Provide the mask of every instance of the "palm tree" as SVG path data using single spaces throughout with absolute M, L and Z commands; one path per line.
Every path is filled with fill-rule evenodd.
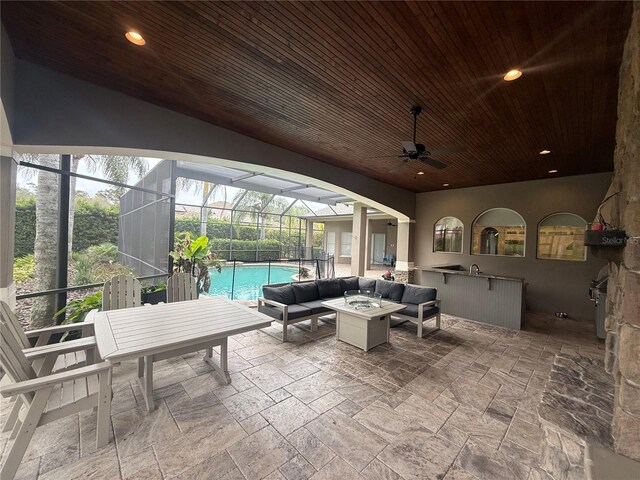
M 233 202 L 236 206 L 235 209 L 237 213 L 236 220 L 240 222 L 247 218 L 252 222 L 256 222 L 260 231 L 260 240 L 266 239 L 266 219 L 268 214 L 273 213 L 280 212 L 288 205 L 285 199 L 267 193 L 252 191 L 240 191 L 234 198 Z
M 196 194 L 201 193 L 202 199 L 200 206 L 200 235 L 207 235 L 207 228 L 210 208 L 206 208 L 212 200 L 217 196 L 218 192 L 222 192 L 225 208 L 227 201 L 227 190 L 225 185 L 212 183 L 211 182 L 201 181 L 180 177 L 177 182 L 176 187 L 177 190 L 186 191 L 193 188 Z
M 59 174 L 39 170 L 37 184 L 36 209 L 36 233 L 34 247 L 34 287 L 36 291 L 48 290 L 56 287 L 56 278 L 57 260 L 54 239 L 58 238 L 58 196 Z M 123 156 L 102 156 L 80 155 L 72 157 L 71 171 L 76 172 L 81 161 L 86 160 L 90 171 L 94 172 L 101 171 L 106 179 L 126 184 L 132 170 L 141 178 L 147 171 L 147 161 L 139 157 Z M 30 323 L 32 328 L 40 328 L 52 324 L 55 311 L 55 305 L 53 295 L 36 297 L 32 306 Z M 71 252 L 75 208 L 76 178 L 72 176 L 70 180 L 69 243 L 69 252 Z M 28 157 L 31 162 L 54 168 L 59 168 L 59 155 L 39 155 Z M 121 196 L 126 189 L 122 187 L 113 187 Z
M 36 203 L 36 232 L 34 246 L 34 291 L 41 291 L 56 288 L 56 278 L 57 260 L 55 239 L 57 238 L 58 222 L 58 174 L 38 170 L 37 178 Z M 52 323 L 55 312 L 54 296 L 49 295 L 35 298 L 31 310 L 31 328 L 41 328 Z M 59 169 L 59 155 L 41 155 L 36 159 L 40 165 Z M 34 161 L 33 157 L 28 159 Z

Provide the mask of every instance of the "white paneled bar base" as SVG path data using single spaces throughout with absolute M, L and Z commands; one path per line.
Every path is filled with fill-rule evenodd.
M 442 302 L 442 313 L 520 331 L 524 307 L 525 282 L 520 278 L 488 275 L 484 274 L 474 275 L 459 271 L 452 271 L 422 267 L 421 272 L 421 285 L 430 287 L 437 288 L 439 298 Z

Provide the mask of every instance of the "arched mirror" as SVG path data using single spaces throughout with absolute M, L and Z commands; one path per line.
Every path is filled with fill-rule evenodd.
M 544 218 L 538 225 L 537 254 L 537 258 L 576 261 L 586 261 L 586 249 L 584 245 L 584 233 L 587 223 L 584 219 L 577 215 L 570 213 L 554 213 Z
M 433 249 L 434 252 L 453 253 L 462 253 L 463 235 L 463 224 L 458 218 L 449 216 L 448 217 L 444 217 L 437 221 L 434 226 Z
M 504 208 L 495 208 L 486 211 L 477 217 L 473 224 L 472 239 L 472 254 L 479 255 L 516 256 L 523 257 L 525 252 L 525 243 L 526 225 L 523 218 L 516 212 L 512 210 Z

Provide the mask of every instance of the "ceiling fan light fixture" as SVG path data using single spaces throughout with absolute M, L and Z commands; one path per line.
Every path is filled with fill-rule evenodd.
M 523 72 L 520 70 L 516 69 L 512 69 L 505 74 L 503 78 L 506 81 L 512 81 L 517 79 L 521 77 Z
M 423 171 L 419 171 L 418 173 L 417 171 L 417 175 L 424 175 L 424 172 Z
M 448 187 L 449 185 L 449 183 L 445 183 L 441 185 L 444 187 Z
M 553 174 L 558 173 L 558 170 L 557 169 L 553 169 L 548 171 L 549 174 Z
M 551 151 L 547 149 L 544 149 L 539 152 L 540 155 L 546 155 L 551 153 Z
M 142 35 L 138 32 L 134 30 L 132 30 L 125 33 L 125 36 L 127 40 L 136 45 L 141 46 L 145 45 L 146 42 Z

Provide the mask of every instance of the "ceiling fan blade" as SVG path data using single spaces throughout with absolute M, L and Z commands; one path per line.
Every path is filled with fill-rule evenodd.
M 443 169 L 447 167 L 447 164 L 444 163 L 438 160 L 434 159 L 430 157 L 423 157 L 419 159 L 419 160 L 424 163 L 437 169 Z
M 465 146 L 451 146 L 453 147 L 448 147 L 432 150 L 429 152 L 433 155 L 440 156 L 452 154 L 461 152 L 466 151 L 467 147 Z
M 415 153 L 418 151 L 415 143 L 411 141 L 402 141 L 401 144 L 406 153 L 411 154 L 411 153 Z
M 368 157 L 365 158 L 369 159 L 375 159 L 394 158 L 404 158 L 408 155 L 388 155 L 390 156 L 386 156 Z
M 407 161 L 405 160 L 401 162 L 390 168 L 389 172 L 392 173 L 399 173 L 407 163 Z

